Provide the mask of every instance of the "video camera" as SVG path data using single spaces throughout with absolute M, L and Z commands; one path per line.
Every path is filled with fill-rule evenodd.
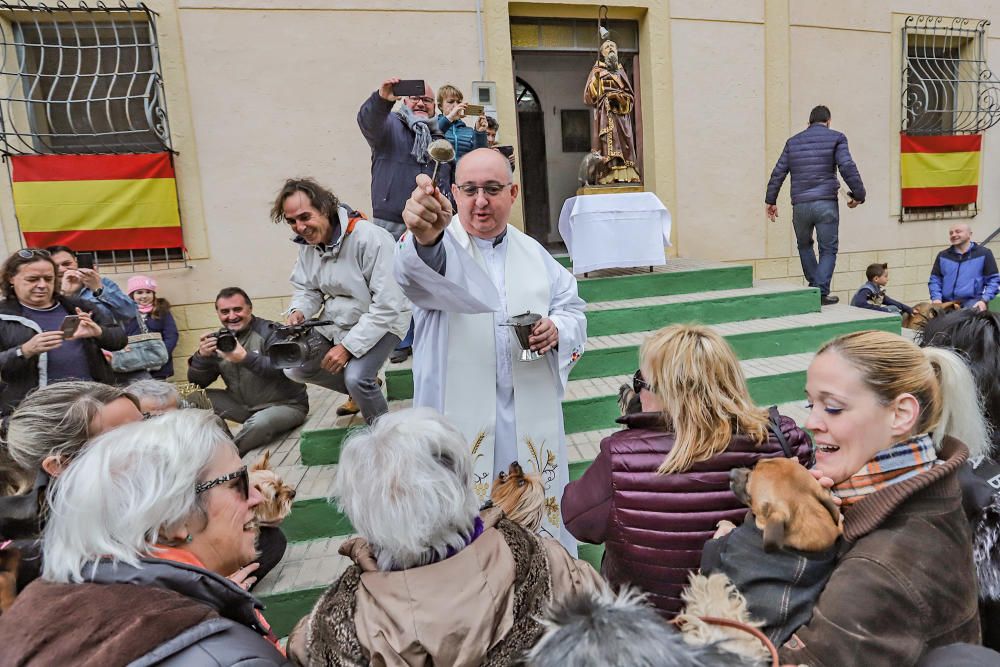
M 328 342 L 316 331 L 314 327 L 332 325 L 332 321 L 308 320 L 299 324 L 293 325 L 271 324 L 273 328 L 281 338 L 267 347 L 266 353 L 273 366 L 278 369 L 300 368 L 308 363 L 318 351 L 328 346 Z

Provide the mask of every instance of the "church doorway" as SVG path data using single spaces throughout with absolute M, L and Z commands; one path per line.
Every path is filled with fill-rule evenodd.
M 556 250 L 563 244 L 558 229 L 559 214 L 565 201 L 576 194 L 580 162 L 590 149 L 594 132 L 591 108 L 584 104 L 583 97 L 588 75 L 598 56 L 596 20 L 511 17 L 511 28 L 520 161 L 517 165 L 522 186 L 525 231 L 544 245 Z M 639 92 L 634 70 L 638 51 L 638 23 L 634 21 L 609 21 L 608 26 L 618 44 L 622 63 L 635 89 L 638 112 Z

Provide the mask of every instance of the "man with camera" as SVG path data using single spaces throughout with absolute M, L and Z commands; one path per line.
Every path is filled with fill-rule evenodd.
M 96 310 L 110 320 L 125 323 L 137 317 L 138 313 L 135 302 L 112 280 L 101 276 L 94 267 L 94 253 L 77 253 L 66 245 L 56 245 L 47 248 L 58 271 L 57 279 L 60 283 L 60 293 L 65 296 L 74 297 Z
M 394 241 L 389 233 L 340 202 L 334 194 L 311 179 L 288 179 L 276 198 L 270 214 L 274 223 L 286 223 L 296 236 L 293 240 L 300 248 L 291 279 L 294 290 L 286 324 L 299 326 L 316 315 L 330 323 L 310 330 L 311 351 L 302 366 L 285 370 L 287 377 L 300 382 L 316 384 L 350 396 L 368 423 L 389 410 L 377 374 L 410 326 L 410 305 L 393 276 Z
M 281 370 L 274 367 L 267 355 L 267 348 L 280 338 L 274 322 L 253 315 L 251 299 L 240 287 L 229 287 L 220 291 L 215 300 L 215 306 L 222 328 L 201 336 L 199 350 L 189 359 L 188 380 L 204 389 L 221 376 L 226 389 L 206 389 L 216 415 L 244 425 L 234 439 L 241 456 L 252 450 L 266 445 L 305 421 L 309 405 L 305 386 L 288 379 Z

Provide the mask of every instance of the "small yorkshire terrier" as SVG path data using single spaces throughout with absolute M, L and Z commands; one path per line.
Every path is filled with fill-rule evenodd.
M 544 503 L 544 487 L 538 474 L 525 474 L 519 463 L 515 461 L 510 464 L 508 473 L 501 472 L 492 484 L 491 499 L 493 506 L 500 508 L 510 520 L 521 525 L 533 533 L 537 532 L 541 525 Z
M 263 496 L 263 501 L 255 507 L 255 515 L 260 526 L 277 526 L 287 517 L 290 512 L 296 493 L 294 488 L 284 483 L 280 476 L 270 468 L 270 450 L 267 450 L 261 458 L 250 468 L 249 475 L 250 484 Z

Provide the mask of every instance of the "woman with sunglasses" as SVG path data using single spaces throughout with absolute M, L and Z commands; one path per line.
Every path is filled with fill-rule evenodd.
M 0 390 L 0 413 L 9 414 L 31 389 L 67 379 L 88 380 L 114 385 L 114 375 L 101 349 L 115 351 L 126 347 L 127 337 L 122 327 L 78 301 L 60 296 L 56 280 L 56 266 L 47 250 L 22 249 L 9 256 L 0 269 L 0 286 L 3 296 L 0 306 L 0 375 L 4 380 Z
M 41 547 L 38 539 L 48 515 L 47 494 L 51 480 L 59 476 L 92 439 L 121 425 L 142 420 L 137 399 L 120 388 L 93 382 L 67 381 L 47 386 L 31 393 L 4 423 L 3 442 L 0 446 L 0 459 L 6 462 L 3 472 L 8 474 L 12 495 L 0 496 L 0 543 L 12 539 L 11 547 L 20 551 L 20 564 L 17 572 L 15 593 L 20 591 L 41 574 Z
M 261 603 L 225 576 L 255 558 L 256 523 L 254 509 L 262 497 L 248 482 L 247 473 L 235 447 L 210 411 L 182 410 L 116 429 L 93 440 L 55 483 L 50 518 L 44 532 L 44 577 L 30 585 L 0 619 L 0 636 L 4 637 L 4 657 L 12 663 L 65 664 L 288 665 L 258 609 Z
M 671 325 L 653 334 L 640 348 L 640 368 L 633 380 L 642 411 L 618 419 L 627 427 L 602 441 L 599 455 L 580 479 L 567 485 L 562 502 L 562 515 L 568 531 L 581 541 L 606 545 L 601 574 L 614 586 L 629 583 L 641 587 L 662 616 L 672 618 L 683 606 L 680 596 L 691 572 L 698 570 L 704 543 L 713 537 L 718 521 L 741 522 L 747 510 L 729 488 L 731 469 L 752 466 L 762 458 L 794 456 L 805 465 L 811 463 L 812 449 L 808 436 L 789 418 L 755 407 L 736 356 L 724 339 L 706 326 Z

